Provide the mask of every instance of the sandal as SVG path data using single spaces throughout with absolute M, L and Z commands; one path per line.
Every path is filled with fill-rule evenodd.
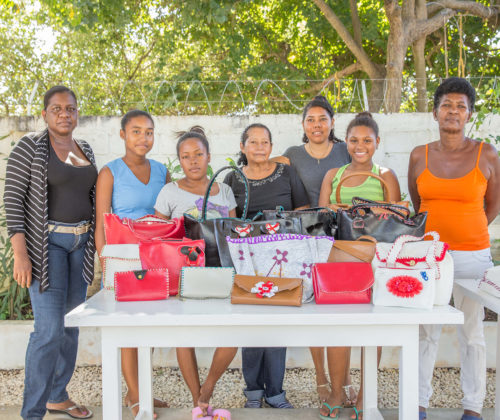
M 345 394 L 345 398 L 344 407 L 347 408 L 353 408 L 357 401 L 357 396 L 353 385 L 351 383 L 350 385 L 346 385 L 342 387 L 344 390 Z M 354 399 L 351 399 L 351 390 L 354 394 Z
M 362 416 L 363 410 L 363 409 L 358 410 L 356 407 L 352 407 L 354 411 L 355 417 L 351 416 L 351 419 L 354 420 L 362 420 L 363 414 Z
M 139 414 L 139 409 L 138 411 L 135 415 L 134 412 L 134 408 L 139 407 L 140 403 L 138 402 L 132 404 L 130 400 L 126 399 L 126 405 L 127 407 L 130 411 L 134 419 L 135 419 L 138 414 Z M 157 413 L 153 413 L 153 418 L 156 419 L 157 419 Z
M 320 402 L 326 402 L 327 399 L 331 391 L 330 383 L 329 382 L 325 382 L 327 383 L 321 384 L 316 386 L 316 389 Z M 323 398 L 322 399 L 320 390 L 324 388 L 325 388 L 327 392 L 328 396 L 327 394 L 326 398 Z
M 319 416 L 321 419 L 326 420 L 335 420 L 339 418 L 340 413 L 340 409 L 344 407 L 339 406 L 335 406 L 331 407 L 328 403 L 324 402 L 323 401 L 322 406 L 324 405 L 329 411 L 329 412 L 328 416 L 322 415 L 320 412 Z M 338 409 L 338 411 L 335 417 L 331 417 L 332 412 L 336 409 Z
M 192 420 L 212 420 L 212 415 L 208 412 L 210 411 L 211 412 L 211 407 L 209 407 L 210 410 L 207 410 L 207 414 L 206 417 L 203 413 L 202 409 L 200 407 L 196 407 L 192 409 Z
M 71 418 L 80 419 L 87 419 L 92 417 L 93 416 L 93 412 L 87 408 L 83 406 L 80 406 L 76 404 L 74 404 L 74 405 L 65 409 L 51 409 L 47 408 L 47 409 L 50 414 L 65 414 L 71 417 Z M 72 414 L 71 411 L 75 410 L 76 409 L 80 410 L 80 412 L 86 411 L 87 413 L 86 415 L 78 416 Z
M 212 420 L 231 420 L 231 415 L 229 411 L 225 409 L 217 409 L 213 411 L 213 415 Z

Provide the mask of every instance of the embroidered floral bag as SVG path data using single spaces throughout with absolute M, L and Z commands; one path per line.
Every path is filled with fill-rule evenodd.
M 450 301 L 453 285 L 453 261 L 451 256 L 447 253 L 448 247 L 446 243 L 439 241 L 439 234 L 435 232 L 429 232 L 425 235 L 420 237 L 405 235 L 398 237 L 394 243 L 377 243 L 375 257 L 372 262 L 375 279 L 373 291 L 373 304 L 384 306 L 399 306 L 431 309 L 433 305 L 447 305 Z M 427 236 L 431 236 L 433 240 L 427 241 L 422 240 Z
M 326 262 L 330 253 L 334 239 L 327 236 L 314 236 L 295 234 L 276 234 L 253 237 L 237 238 L 226 237 L 236 274 L 270 277 L 303 278 L 303 302 L 311 301 L 313 297 L 312 274 L 312 264 L 322 262 Z

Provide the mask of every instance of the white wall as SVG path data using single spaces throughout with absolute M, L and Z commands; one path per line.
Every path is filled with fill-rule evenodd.
M 155 117 L 156 129 L 156 140 L 150 157 L 163 162 L 175 157 L 176 131 L 186 130 L 193 125 L 200 125 L 204 127 L 211 145 L 212 159 L 212 167 L 216 169 L 226 164 L 225 157 L 235 157 L 239 150 L 239 140 L 241 133 L 246 126 L 254 122 L 260 122 L 266 124 L 273 134 L 274 154 L 282 154 L 289 146 L 301 144 L 302 132 L 301 115 L 280 114 L 245 117 L 235 116 L 169 116 Z M 380 128 L 381 143 L 374 160 L 383 166 L 390 167 L 396 171 L 403 191 L 407 192 L 407 169 L 409 153 L 415 146 L 438 139 L 437 125 L 430 113 L 407 113 L 405 114 L 375 114 L 374 117 Z M 120 117 L 81 117 L 74 136 L 87 140 L 93 147 L 99 167 L 111 160 L 123 155 L 124 149 L 122 141 L 119 136 Z M 41 130 L 45 127 L 42 118 L 26 117 L 0 118 L 0 136 L 12 134 L 0 143 L 0 153 L 9 153 L 11 140 L 18 140 L 25 132 Z M 500 130 L 500 114 L 491 117 L 483 124 L 481 132 L 473 134 L 485 138 L 488 133 L 498 134 Z M 335 122 L 336 137 L 343 138 L 348 124 L 354 115 L 350 114 L 337 114 Z M 0 162 L 0 175 L 4 170 L 4 162 Z

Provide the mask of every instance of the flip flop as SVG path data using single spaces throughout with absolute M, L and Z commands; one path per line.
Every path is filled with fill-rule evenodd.
M 217 409 L 213 411 L 213 415 L 212 420 L 231 420 L 231 414 L 228 410 L 224 409 Z
M 200 407 L 196 407 L 192 409 L 192 420 L 212 420 L 212 416 L 210 413 L 212 408 L 209 405 L 209 407 L 207 410 L 207 416 L 204 415 L 202 410 Z
M 461 418 L 461 420 L 482 420 L 482 417 L 478 417 L 466 414 L 463 414 Z
M 353 411 L 354 409 L 355 417 L 352 417 L 351 415 L 351 419 L 356 420 L 360 420 L 359 417 L 363 412 L 363 409 L 358 410 L 356 407 L 352 407 Z
M 92 417 L 93 416 L 93 412 L 89 409 L 85 407 L 81 406 L 75 404 L 75 405 L 71 406 L 66 409 L 47 409 L 50 414 L 65 414 L 71 417 L 71 418 L 80 419 L 87 419 Z M 74 410 L 78 409 L 87 411 L 87 415 L 81 416 L 76 416 L 70 413 Z
M 328 403 L 324 402 L 323 401 L 322 406 L 324 405 L 329 411 L 328 417 L 319 413 L 319 417 L 323 420 L 335 420 L 339 418 L 340 413 L 340 409 L 344 407 L 339 406 L 335 406 L 331 407 Z M 330 416 L 335 409 L 338 409 L 337 415 L 334 417 L 330 417 Z

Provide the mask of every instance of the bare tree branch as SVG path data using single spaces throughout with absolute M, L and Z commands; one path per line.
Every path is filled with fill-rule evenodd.
M 353 27 L 353 35 L 355 40 L 358 45 L 362 46 L 362 39 L 361 22 L 359 16 L 357 4 L 357 0 L 349 0 L 352 23 Z
M 418 21 L 413 30 L 409 35 L 410 42 L 413 42 L 418 39 L 429 35 L 445 25 L 450 18 L 456 15 L 458 11 L 450 9 L 443 9 L 442 11 L 436 14 L 429 19 L 423 20 Z
M 149 56 L 157 42 L 155 38 L 152 43 L 148 49 L 139 59 L 134 69 L 130 75 L 129 74 L 128 80 L 133 80 L 133 79 L 140 68 L 144 60 Z
M 377 67 L 372 61 L 364 49 L 353 38 L 345 26 L 331 8 L 326 4 L 324 0 L 313 0 L 316 5 L 322 12 L 332 27 L 333 27 L 349 49 L 354 55 L 362 66 L 364 71 L 368 74 L 370 78 L 374 79 L 384 77 L 379 71 Z
M 336 79 L 341 79 L 358 71 L 363 71 L 363 66 L 359 63 L 353 63 L 345 68 L 336 72 L 325 80 L 314 85 L 307 89 L 304 93 L 318 92 L 324 87 L 332 81 Z
M 500 7 L 496 5 L 489 7 L 475 1 L 453 0 L 437 0 L 428 4 L 427 9 L 430 15 L 443 9 L 451 9 L 457 11 L 466 12 L 471 14 L 482 18 L 487 19 L 499 13 L 500 11 Z

